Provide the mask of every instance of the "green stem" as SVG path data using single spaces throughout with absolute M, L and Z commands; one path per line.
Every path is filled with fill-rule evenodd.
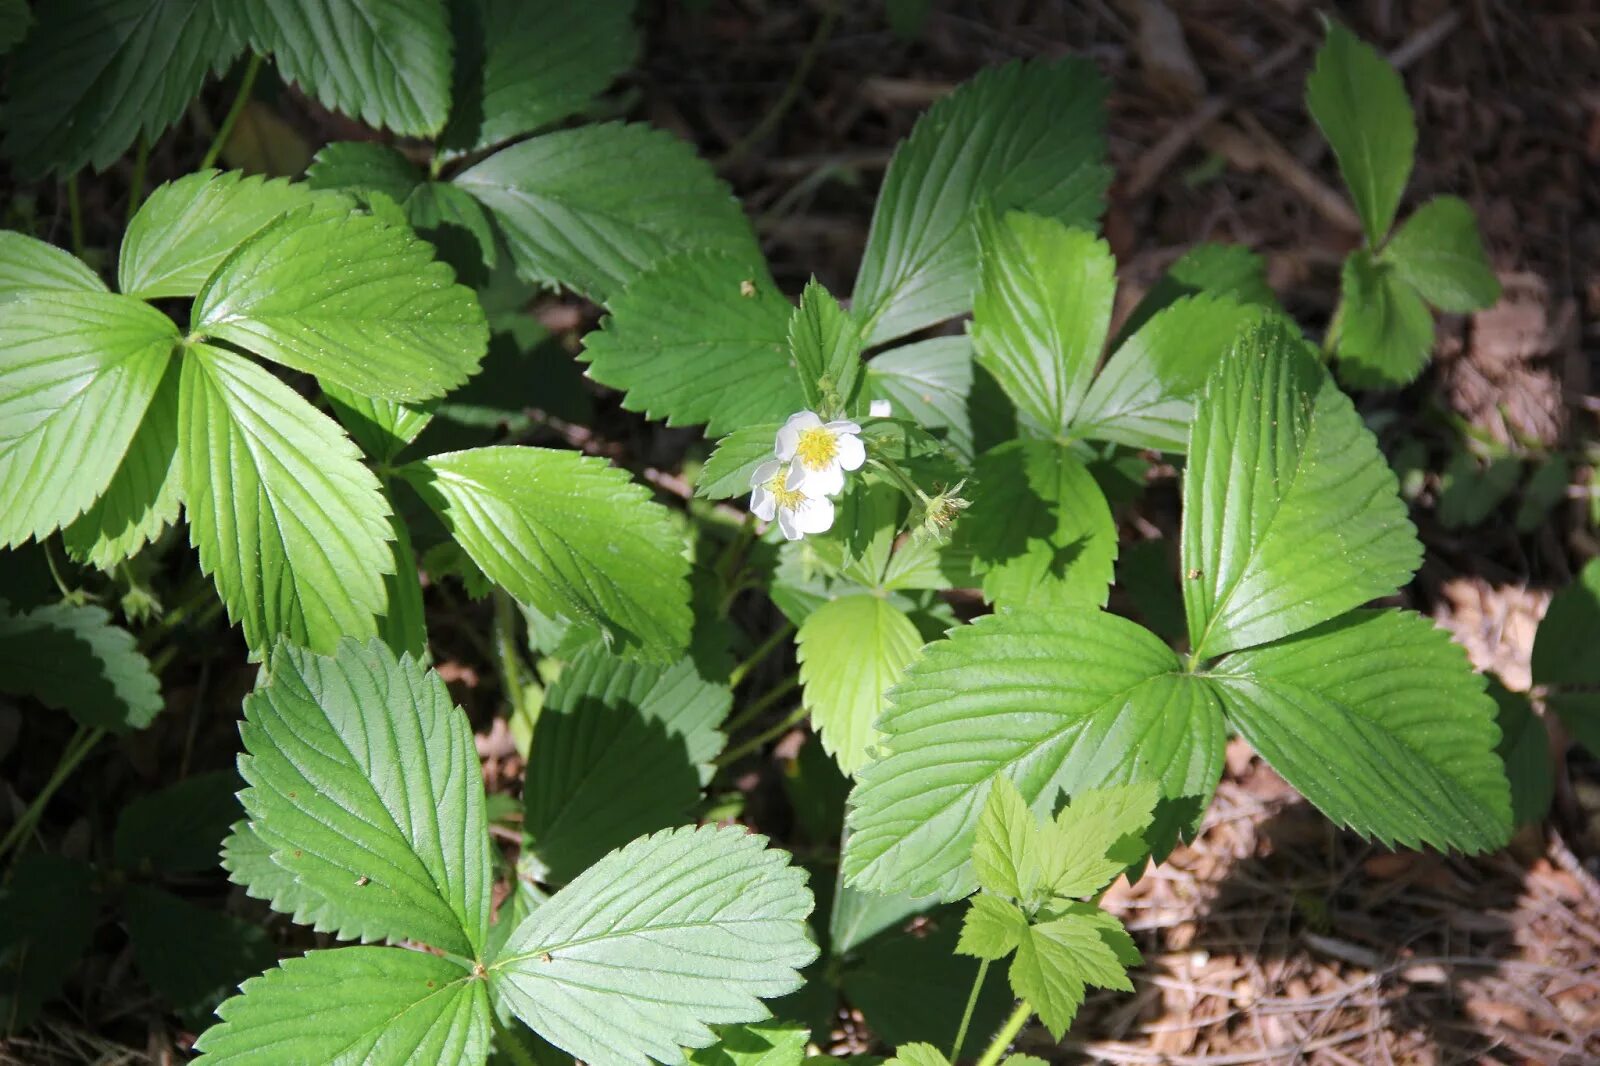
M 763 712 L 792 692 L 799 684 L 798 676 L 790 674 L 785 679 L 753 701 L 728 720 L 723 727 L 724 732 L 731 736 L 736 730 L 754 720 Z
M 913 480 L 894 462 L 887 457 L 873 457 L 870 461 L 885 472 L 909 498 L 914 507 L 927 505 L 929 498 Z
M 131 221 L 142 201 L 150 145 L 147 137 L 142 134 L 139 138 L 134 162 L 126 212 L 126 222 Z
M 54 794 L 74 771 L 88 753 L 106 734 L 105 728 L 80 725 L 68 744 L 46 784 L 0 843 L 0 856 L 4 856 L 30 832 L 42 816 L 44 809 Z
M 981 959 L 964 1012 L 962 1016 L 950 1051 L 947 1057 L 950 1063 L 957 1063 L 975 1009 L 990 962 L 990 959 Z
M 786 621 L 784 625 L 770 635 L 744 660 L 734 667 L 729 676 L 728 688 L 736 688 L 754 667 L 761 662 L 795 631 L 794 623 Z
M 516 642 L 516 620 L 513 602 L 508 594 L 497 587 L 493 592 L 494 604 L 494 642 L 495 658 L 513 717 L 525 717 L 526 713 L 520 654 Z
M 67 585 L 59 569 L 51 544 L 49 540 L 42 540 L 41 544 L 48 568 L 54 582 L 63 599 L 70 601 L 75 600 L 75 593 Z
M 1332 357 L 1335 353 L 1340 337 L 1345 309 L 1345 302 L 1342 295 L 1331 318 L 1323 339 L 1322 351 L 1325 358 Z
M 85 248 L 84 227 L 76 172 L 67 181 L 68 202 L 71 237 L 74 254 L 81 260 L 84 256 Z
M 737 162 L 755 146 L 775 130 L 797 99 L 805 80 L 838 21 L 841 5 L 839 0 L 831 0 L 783 92 L 757 124 L 718 161 L 720 167 Z
M 798 706 L 782 720 L 756 736 L 725 752 L 713 762 L 719 768 L 730 765 L 746 755 L 758 750 L 767 743 L 783 734 L 806 717 L 806 709 L 803 704 Z
M 165 612 L 141 636 L 138 649 L 147 655 L 161 639 L 187 620 L 189 616 L 209 603 L 220 604 L 220 600 L 214 592 L 211 583 L 201 575 L 197 575 L 183 600 L 175 607 Z
M 720 553 L 713 568 L 719 587 L 724 590 L 722 603 L 725 611 L 733 597 L 746 548 L 755 536 L 755 516 L 747 511 L 737 531 Z
M 249 99 L 255 81 L 262 65 L 262 56 L 258 53 L 252 53 L 234 99 L 203 158 L 198 169 L 204 170 L 212 167 L 231 133 Z
M 1022 1000 L 1017 1005 L 1012 1014 L 997 1033 L 989 1046 L 975 1066 L 995 1066 L 1015 1038 L 1033 1014 L 1033 1009 L 1027 1000 Z

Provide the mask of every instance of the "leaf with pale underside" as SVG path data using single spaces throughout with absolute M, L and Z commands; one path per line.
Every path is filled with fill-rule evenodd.
M 109 614 L 100 607 L 56 603 L 17 614 L 0 599 L 0 693 L 34 698 L 45 706 L 66 711 L 80 725 L 119 733 L 146 727 L 164 706 L 157 678 L 129 632 L 111 623 Z

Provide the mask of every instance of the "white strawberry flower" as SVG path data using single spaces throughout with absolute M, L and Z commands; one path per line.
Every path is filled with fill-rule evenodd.
M 789 464 L 787 487 L 813 497 L 824 497 L 838 494 L 844 488 L 844 471 L 855 471 L 865 462 L 865 448 L 859 436 L 862 428 L 855 422 L 844 420 L 825 422 L 812 411 L 801 411 L 791 416 L 778 431 L 775 450 L 778 460 Z
M 830 529 L 834 519 L 834 506 L 831 500 L 790 487 L 791 473 L 790 465 L 773 459 L 758 466 L 752 476 L 751 512 L 759 519 L 769 522 L 776 520 L 784 537 L 789 540 L 797 540 L 807 534 L 820 533 Z

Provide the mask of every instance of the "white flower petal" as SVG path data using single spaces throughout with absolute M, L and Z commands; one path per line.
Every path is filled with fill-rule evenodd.
M 794 524 L 802 534 L 821 533 L 829 529 L 834 522 L 835 510 L 832 501 L 825 498 L 808 498 L 794 511 Z
M 798 463 L 792 464 L 786 483 L 787 489 L 800 492 L 809 497 L 823 497 L 836 494 L 842 490 L 844 485 L 844 474 L 835 460 L 822 469 L 809 469 Z
M 844 470 L 851 471 L 857 470 L 863 465 L 865 458 L 864 446 L 859 437 L 849 434 L 840 434 L 837 439 L 838 450 L 837 465 Z
M 777 432 L 775 444 L 775 453 L 780 460 L 788 461 L 793 459 L 800 435 L 803 431 L 821 425 L 821 418 L 811 411 L 801 411 L 791 416 Z
M 776 508 L 776 500 L 772 492 L 762 485 L 755 489 L 751 498 L 751 512 L 760 520 L 769 522 L 773 520 Z
M 869 408 L 869 413 L 871 417 L 885 418 L 890 417 L 892 413 L 892 402 L 886 399 L 871 400 Z
M 847 420 L 836 420 L 825 424 L 825 428 L 837 435 L 842 434 L 860 434 L 861 428 L 856 422 Z
M 782 463 L 776 460 L 770 460 L 757 466 L 753 472 L 750 481 L 751 488 L 755 488 L 766 484 L 776 475 L 782 467 Z
M 805 532 L 797 527 L 795 513 L 787 509 L 778 511 L 778 525 L 785 539 L 793 541 L 802 538 Z
M 809 410 L 803 410 L 790 416 L 785 424 L 785 428 L 794 428 L 801 431 L 819 426 L 823 424 L 820 416 Z

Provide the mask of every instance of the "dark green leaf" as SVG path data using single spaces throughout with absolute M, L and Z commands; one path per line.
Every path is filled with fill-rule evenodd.
M 160 790 L 137 797 L 124 808 L 117 823 L 115 838 L 116 863 L 124 870 L 146 876 L 188 874 L 216 869 L 223 839 L 242 812 L 235 795 L 244 784 L 232 769 L 201 774 L 179 781 Z
M 1499 300 L 1500 285 L 1484 251 L 1474 214 L 1469 205 L 1458 197 L 1444 196 L 1428 201 L 1408 218 L 1383 251 L 1383 258 L 1392 263 L 1398 275 L 1416 289 L 1430 304 L 1446 312 L 1463 313 L 1484 309 Z
M 217 910 L 188 903 L 164 890 L 145 885 L 132 885 L 124 898 L 124 916 L 137 967 L 151 987 L 190 1025 L 205 1026 L 214 1008 L 245 980 L 273 963 L 277 953 L 265 927 Z
M 9 1026 L 30 1026 L 42 1005 L 55 997 L 75 969 L 90 943 L 99 909 L 93 870 L 86 863 L 46 853 L 30 852 L 19 857 L 4 888 L 0 890 L 0 1007 Z
M 1490 679 L 1487 688 L 1497 707 L 1497 723 L 1500 734 L 1497 754 L 1504 765 L 1510 787 L 1512 815 L 1515 827 L 1521 827 L 1542 822 L 1549 810 L 1554 791 L 1549 734 L 1542 717 L 1534 712 L 1525 694 L 1508 690 L 1496 680 Z
M 1340 378 L 1354 388 L 1394 389 L 1413 381 L 1426 365 L 1433 350 L 1434 330 L 1432 315 L 1415 288 L 1401 278 L 1391 263 L 1373 260 L 1364 250 L 1357 250 L 1346 261 L 1342 277 L 1338 344 Z
M 157 678 L 129 632 L 110 623 L 110 616 L 103 608 L 59 603 L 15 614 L 0 600 L 0 690 L 12 695 L 28 695 L 46 706 L 67 711 L 79 724 L 119 732 L 146 727 L 164 706 Z
M 737 428 L 721 439 L 701 470 L 695 489 L 696 495 L 704 498 L 723 499 L 746 495 L 752 491 L 751 479 L 757 467 L 774 458 L 776 435 L 781 425 L 775 422 Z

